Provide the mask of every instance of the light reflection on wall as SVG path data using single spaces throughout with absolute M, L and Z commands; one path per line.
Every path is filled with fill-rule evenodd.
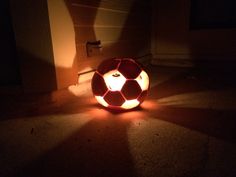
M 73 22 L 67 7 L 64 1 L 65 0 L 48 0 L 48 8 L 50 23 L 51 29 L 51 33 L 53 48 L 55 64 L 56 66 L 66 68 L 71 68 L 73 64 L 76 55 L 75 34 Z
M 74 26 L 69 10 L 65 1 L 63 0 L 48 0 L 48 9 L 51 33 L 51 37 L 53 49 L 53 54 L 54 58 L 55 68 L 57 83 L 57 89 L 61 89 L 66 87 L 77 82 L 77 78 L 78 66 L 76 58 L 76 52 L 75 33 Z
M 103 8 L 106 1 L 101 1 L 99 6 L 97 12 L 95 19 L 94 26 L 93 26 L 96 38 L 96 39 L 101 40 L 102 40 L 102 42 L 108 42 L 106 41 L 112 42 L 116 42 L 119 40 L 124 27 L 127 19 L 129 15 L 129 11 L 132 6 L 134 2 L 134 0 L 128 0 L 130 1 L 126 1 L 125 4 L 126 9 L 124 10 L 113 9 L 107 8 Z M 112 33 L 110 34 L 106 34 L 110 36 L 110 39 L 108 39 L 107 36 L 104 36 L 104 28 L 108 28 L 107 29 L 111 28 L 113 30 L 108 30 Z M 115 14 L 113 15 L 117 18 L 115 19 L 111 18 L 110 14 Z M 105 40 L 103 41 L 103 38 L 107 38 Z M 111 43 L 107 45 L 112 45 L 112 43 Z

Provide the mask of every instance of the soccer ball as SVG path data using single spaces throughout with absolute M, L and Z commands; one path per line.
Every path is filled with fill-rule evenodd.
M 146 96 L 149 89 L 149 77 L 147 73 L 143 69 L 135 60 L 127 58 L 120 59 L 114 58 L 116 59 L 109 59 L 102 62 L 98 67 L 96 71 L 93 76 L 91 84 L 93 93 L 96 99 L 101 105 L 114 109 L 131 109 L 141 104 L 144 100 Z

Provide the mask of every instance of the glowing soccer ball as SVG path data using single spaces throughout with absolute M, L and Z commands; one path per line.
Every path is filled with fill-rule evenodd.
M 92 81 L 92 90 L 95 97 L 98 102 L 103 106 L 115 109 L 131 109 L 141 104 L 144 100 L 146 96 L 149 89 L 149 78 L 147 74 L 137 62 L 132 59 L 128 59 L 109 59 L 104 61 L 99 65 L 97 70 L 93 76 Z

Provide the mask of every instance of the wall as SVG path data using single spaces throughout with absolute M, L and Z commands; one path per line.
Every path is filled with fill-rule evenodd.
M 76 49 L 75 34 L 74 25 L 71 17 L 70 12 L 64 0 L 47 0 L 48 12 L 50 27 L 51 36 L 53 52 L 57 83 L 57 89 L 61 89 L 70 86 L 68 85 L 76 84 L 78 79 L 78 67 Z
M 23 88 L 25 92 L 46 92 L 64 88 L 77 83 L 77 71 L 78 73 L 77 64 L 75 58 L 76 54 L 75 39 L 75 34 L 72 20 L 64 0 L 44 0 L 40 1 L 28 0 L 24 0 L 20 1 L 16 0 L 10 0 L 11 4 L 11 12 L 13 23 L 16 42 L 17 52 L 19 57 Z
M 150 7 L 150 1 L 132 0 L 115 0 L 111 1 L 103 0 L 100 1 L 96 0 L 66 0 L 68 9 L 69 9 L 74 25 L 78 64 L 80 73 L 96 68 L 99 63 L 104 59 L 116 57 L 131 57 L 143 59 L 150 58 L 150 45 L 151 23 L 150 14 L 151 16 Z M 86 41 L 95 41 L 100 39 L 101 43 L 102 49 L 93 49 L 90 57 L 87 56 L 86 49 Z
M 26 92 L 33 92 L 50 91 L 67 87 L 78 82 L 78 74 L 95 69 L 100 62 L 104 59 L 116 57 L 130 57 L 142 60 L 150 59 L 151 54 L 150 49 L 150 37 L 151 31 L 150 14 L 150 1 L 134 0 L 116 0 L 112 1 L 102 0 L 44 0 L 40 1 L 28 0 L 10 0 L 11 4 L 11 11 L 15 35 L 17 51 L 20 59 L 22 80 L 23 87 Z M 100 40 L 102 49 L 93 49 L 90 56 L 87 56 L 86 46 L 86 42 Z
M 152 52 L 154 58 L 152 62 L 153 64 L 168 65 L 172 65 L 185 66 L 194 65 L 200 62 L 209 61 L 232 61 L 236 59 L 236 44 L 236 29 L 211 29 L 191 30 L 189 29 L 190 15 L 190 0 L 183 0 L 175 1 L 167 0 L 165 1 L 159 0 L 157 1 L 153 1 L 152 38 Z

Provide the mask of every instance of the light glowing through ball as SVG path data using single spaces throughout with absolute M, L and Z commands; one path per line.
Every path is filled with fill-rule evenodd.
M 127 58 L 122 59 L 109 59 L 102 62 L 98 67 L 96 71 L 93 76 L 91 86 L 92 84 L 92 90 L 94 95 L 96 99 L 101 105 L 114 109 L 131 109 L 141 104 L 144 100 L 146 96 L 149 89 L 149 76 L 140 65 L 135 60 Z

